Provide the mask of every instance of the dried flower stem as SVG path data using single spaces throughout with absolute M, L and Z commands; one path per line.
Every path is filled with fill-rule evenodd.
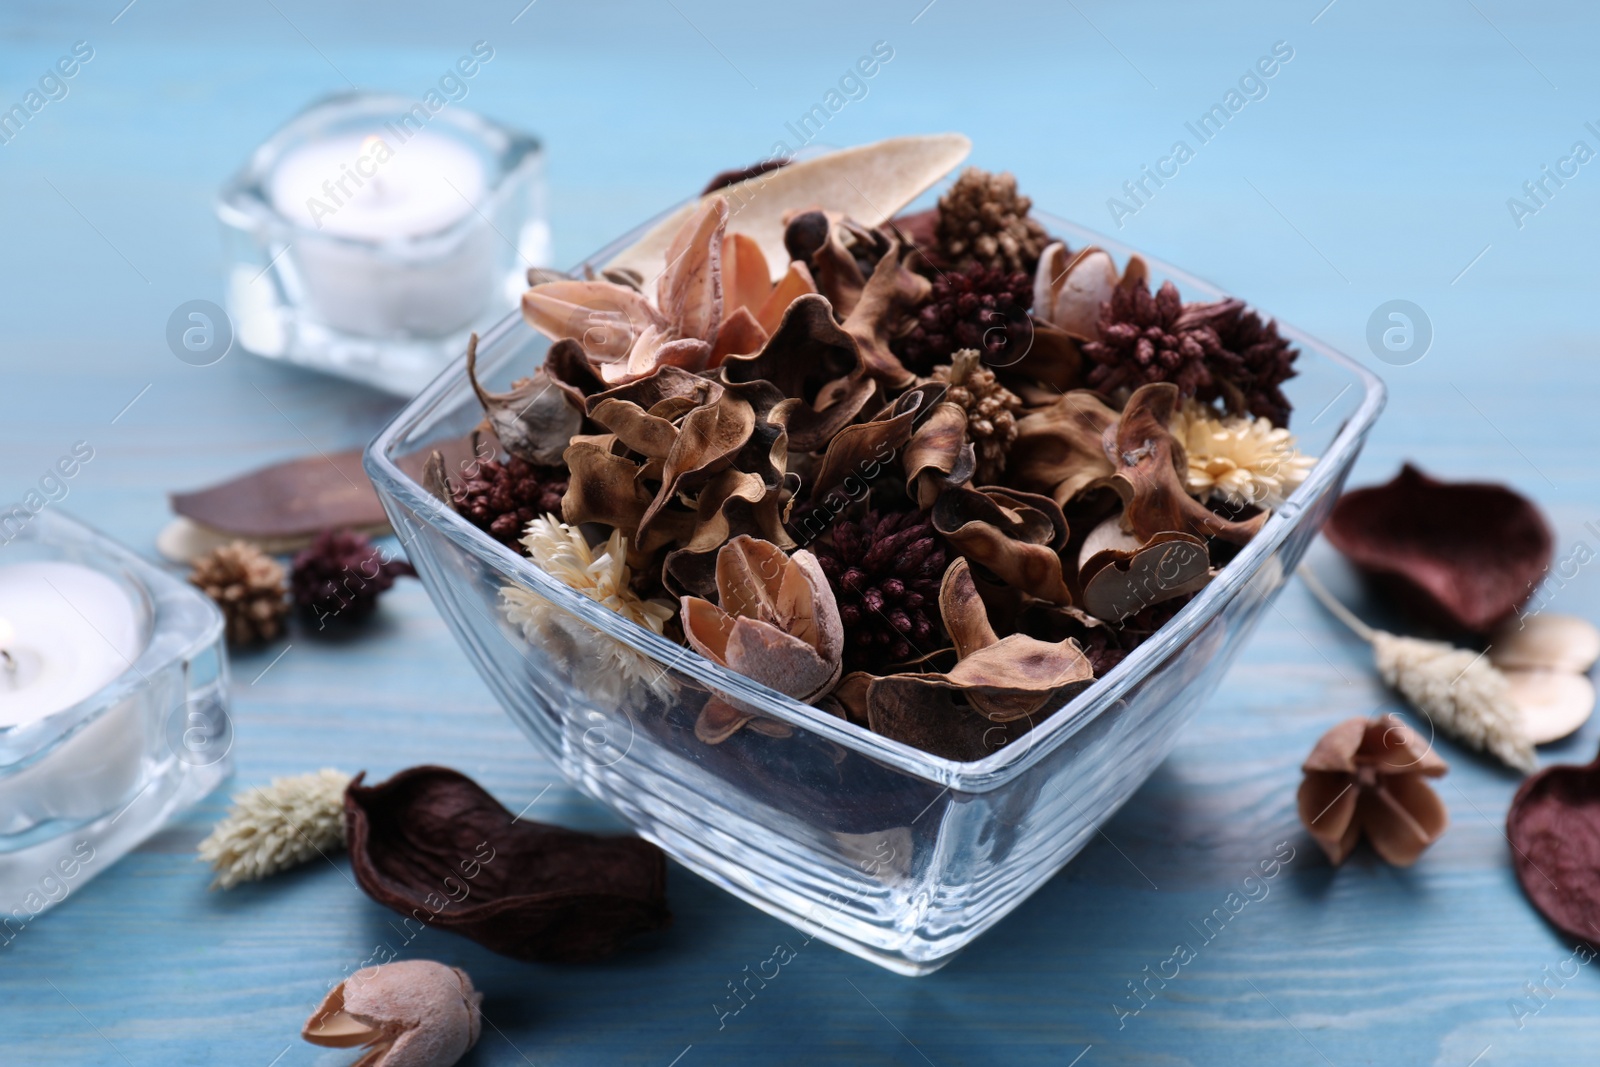
M 1508 680 L 1481 655 L 1443 643 L 1396 635 L 1368 626 L 1327 590 L 1304 563 L 1297 571 L 1315 598 L 1353 632 L 1373 647 L 1376 667 L 1382 679 L 1438 727 L 1473 748 L 1491 753 L 1508 765 L 1529 774 L 1537 768 L 1533 744 L 1510 697 Z

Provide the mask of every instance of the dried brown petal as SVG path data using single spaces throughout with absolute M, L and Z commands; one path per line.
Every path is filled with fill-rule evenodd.
M 582 412 L 571 404 L 566 393 L 556 387 L 543 365 L 536 369 L 531 377 L 518 379 L 506 393 L 490 393 L 483 388 L 476 375 L 477 333 L 470 335 L 466 353 L 467 374 L 492 430 L 508 453 L 529 463 L 543 465 L 558 464 L 571 437 L 581 429 Z
M 1099 395 L 1084 389 L 1066 393 L 1049 407 L 1018 420 L 1018 435 L 1007 457 L 1007 471 L 1012 484 L 1024 490 L 1050 496 L 1063 507 L 1083 489 L 1114 474 L 1115 467 L 1105 447 L 1104 433 L 1117 422 L 1118 412 L 1107 406 Z
M 1033 725 L 1024 719 L 1008 723 L 997 723 L 983 716 L 962 702 L 958 693 L 930 684 L 915 676 L 896 675 L 870 680 L 867 691 L 867 724 L 873 732 L 943 758 L 961 761 L 976 761 L 987 757 L 1023 735 Z
M 633 461 L 614 453 L 615 435 L 575 435 L 563 455 L 570 472 L 568 488 L 562 499 L 562 517 L 568 524 L 599 522 L 617 528 L 633 539 L 641 521 L 652 503 L 653 494 L 638 482 L 639 469 Z
M 730 356 L 721 367 L 722 378 L 728 382 L 770 381 L 787 396 L 813 402 L 824 385 L 860 371 L 862 364 L 855 340 L 839 326 L 826 299 L 816 293 L 797 297 L 787 308 L 777 329 L 760 351 L 752 355 Z
M 1083 588 L 1082 607 L 1092 615 L 1108 622 L 1118 623 L 1149 606 L 1196 592 L 1210 582 L 1211 573 L 1209 556 L 1204 542 L 1194 536 L 1173 531 L 1160 534 L 1132 552 L 1111 548 L 1092 554 L 1079 572 Z
M 932 507 L 939 494 L 949 487 L 970 483 L 976 470 L 976 457 L 973 445 L 967 438 L 968 414 L 960 405 L 941 401 L 914 431 L 902 454 L 907 494 L 917 501 L 919 509 Z
M 1406 725 L 1393 716 L 1370 720 L 1358 717 L 1341 722 L 1323 735 L 1303 765 L 1305 776 L 1297 796 L 1301 821 L 1335 866 L 1344 861 L 1364 834 L 1383 860 L 1396 866 L 1410 866 L 1443 832 L 1449 822 L 1445 808 L 1422 778 L 1442 776 L 1448 769 L 1444 761 Z
M 1190 497 L 1185 488 L 1187 461 L 1185 451 L 1169 430 L 1179 399 L 1178 387 L 1169 382 L 1142 385 L 1130 398 L 1115 426 L 1106 433 L 1117 469 L 1110 482 L 1124 502 L 1124 524 L 1144 542 L 1166 531 L 1180 531 L 1204 539 L 1214 537 L 1235 544 L 1246 544 L 1269 518 L 1265 511 L 1245 521 L 1228 521 Z
M 783 526 L 783 506 L 792 489 L 791 483 L 769 484 L 760 475 L 728 468 L 715 475 L 700 492 L 696 502 L 692 536 L 680 547 L 668 552 L 664 560 L 664 578 L 676 592 L 708 597 L 715 595 L 715 560 L 720 549 L 730 538 L 743 534 L 769 541 L 787 550 L 795 544 Z
M 934 528 L 967 559 L 979 564 L 1003 582 L 1030 595 L 1059 604 L 1071 604 L 1072 596 L 1063 579 L 1060 549 L 1067 541 L 1068 529 L 1060 508 L 1049 498 L 998 487 L 975 489 L 954 486 L 940 495 L 931 513 Z
M 345 792 L 346 831 L 356 880 L 372 899 L 412 920 L 460 934 L 511 958 L 548 962 L 582 962 L 610 956 L 637 934 L 666 928 L 671 919 L 665 900 L 666 858 L 656 846 L 635 837 L 602 837 L 537 823 L 513 815 L 472 780 L 448 768 L 425 766 L 405 770 L 377 786 L 365 786 L 359 774 Z
M 857 303 L 848 312 L 842 324 L 844 331 L 856 340 L 862 360 L 869 374 L 891 388 L 904 388 L 916 379 L 890 350 L 890 342 L 895 326 L 908 312 L 926 300 L 932 289 L 931 283 L 907 267 L 904 257 L 911 251 L 891 235 L 888 239 L 888 249 L 878 262 Z
M 893 681 L 895 685 L 883 691 L 897 701 L 893 720 L 901 723 L 919 687 L 925 694 L 944 689 L 957 691 L 976 712 L 993 722 L 1011 722 L 1028 717 L 1050 702 L 1081 688 L 1094 678 L 1092 667 L 1074 641 L 1046 642 L 1018 633 L 996 640 L 965 559 L 957 559 L 948 567 L 942 581 L 939 602 L 957 646 L 959 661 L 947 672 L 894 674 L 868 687 L 869 716 L 881 682 Z M 933 708 L 944 708 L 943 698 L 928 697 Z
M 1583 766 L 1557 764 L 1524 779 L 1510 805 L 1506 829 L 1516 875 L 1529 900 L 1545 918 L 1566 935 L 1590 943 L 1600 940 L 1600 759 Z
M 1407 463 L 1392 482 L 1345 493 L 1334 507 L 1323 533 L 1357 567 L 1378 592 L 1427 622 L 1473 633 L 1487 633 L 1513 616 L 1529 599 L 1551 561 L 1553 537 L 1541 513 L 1530 500 L 1504 486 L 1484 483 L 1452 483 L 1434 480 Z
M 861 477 L 864 470 L 884 466 L 910 440 L 915 424 L 936 405 L 945 391 L 943 386 L 931 384 L 904 392 L 888 407 L 868 421 L 843 428 L 829 442 L 821 462 L 814 473 L 810 490 L 812 499 L 820 500 L 851 476 Z

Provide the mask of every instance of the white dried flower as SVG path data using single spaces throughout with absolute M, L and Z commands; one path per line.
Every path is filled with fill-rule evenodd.
M 1187 487 L 1191 494 L 1203 500 L 1215 495 L 1235 507 L 1251 504 L 1268 510 L 1280 507 L 1316 463 L 1315 458 L 1302 455 L 1295 447 L 1295 438 L 1287 429 L 1274 426 L 1268 419 L 1218 415 L 1206 406 L 1190 400 L 1175 416 L 1171 430 L 1188 454 Z
M 673 694 L 674 686 L 664 670 L 650 659 L 582 621 L 535 592 L 514 584 L 501 588 L 502 609 L 508 620 L 519 627 L 528 641 L 546 649 L 559 662 L 582 677 L 599 699 L 619 699 L 632 687 L 642 683 L 664 698 Z M 675 612 L 669 604 L 639 597 L 631 588 L 631 570 L 626 561 L 626 539 L 616 530 L 602 546 L 590 546 L 580 530 L 548 515 L 530 521 L 522 541 L 534 561 L 553 577 L 614 612 L 660 635 Z
M 229 889 L 241 882 L 257 880 L 344 847 L 343 796 L 351 776 L 330 768 L 318 772 L 273 780 L 268 787 L 256 787 L 236 795 L 230 812 L 198 846 L 199 858 L 211 864 L 218 873 L 211 887 Z

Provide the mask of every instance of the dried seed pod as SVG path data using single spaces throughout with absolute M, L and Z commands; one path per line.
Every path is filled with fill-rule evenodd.
M 368 1051 L 353 1067 L 452 1067 L 474 1046 L 480 1034 L 480 1005 L 482 998 L 464 971 L 429 960 L 404 960 L 363 969 L 335 987 L 307 1021 L 302 1031 L 303 1039 L 315 1045 L 337 1048 L 365 1047 Z
M 1297 795 L 1300 819 L 1334 865 L 1343 863 L 1363 835 L 1385 861 L 1396 866 L 1411 866 L 1448 826 L 1448 812 L 1423 778 L 1444 776 L 1449 767 L 1422 739 L 1396 717 L 1376 719 L 1351 718 L 1332 728 L 1320 739 L 1303 766 L 1305 777 Z
M 1520 717 L 1523 729 L 1529 740 L 1535 744 L 1546 744 L 1570 735 L 1585 723 L 1592 713 L 1596 702 L 1596 691 L 1592 682 L 1584 675 L 1558 671 L 1536 670 L 1508 670 L 1503 672 L 1508 684 L 1508 698 Z
M 1488 656 L 1493 664 L 1503 670 L 1548 670 L 1585 675 L 1600 658 L 1600 630 L 1587 620 L 1569 615 L 1540 613 L 1508 621 L 1491 635 Z

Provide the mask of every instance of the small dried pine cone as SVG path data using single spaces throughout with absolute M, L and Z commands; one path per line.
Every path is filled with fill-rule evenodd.
M 247 541 L 235 541 L 195 560 L 189 579 L 218 605 L 225 619 L 227 640 L 235 646 L 270 642 L 282 633 L 284 620 L 289 608 L 284 566 Z
M 994 484 L 1003 472 L 1007 454 L 1018 433 L 1016 417 L 1022 406 L 1021 399 L 1000 383 L 992 369 L 981 364 L 981 353 L 975 349 L 962 349 L 953 355 L 951 365 L 934 367 L 933 379 L 950 385 L 944 399 L 961 407 L 967 412 L 967 436 L 974 446 L 977 464 L 974 480 L 978 484 Z
M 1042 225 L 1030 216 L 1031 199 L 1018 193 L 1016 179 L 1009 173 L 994 174 L 969 166 L 939 201 L 938 237 L 942 254 L 952 263 L 962 267 L 973 264 L 1008 272 L 1023 271 L 1033 274 L 1043 249 L 1050 243 L 1049 235 Z

